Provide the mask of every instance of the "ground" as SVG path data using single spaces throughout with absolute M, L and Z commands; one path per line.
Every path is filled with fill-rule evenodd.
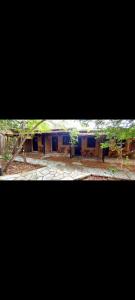
M 63 155 L 56 156 L 51 155 L 51 157 L 46 158 L 47 160 L 66 163 L 67 165 L 71 165 L 75 163 L 80 163 L 82 166 L 92 168 L 97 168 L 104 169 L 115 168 L 120 169 L 121 167 L 121 165 L 120 160 L 116 159 L 105 159 L 105 160 L 104 164 L 100 159 L 87 159 L 80 157 L 73 157 L 71 160 L 69 157 L 61 156 Z M 124 169 L 135 172 L 135 160 L 133 159 L 131 160 L 130 158 L 129 163 L 126 163 L 126 160 L 124 160 L 125 162 L 123 166 Z M 27 153 L 26 155 L 31 158 L 38 159 L 44 159 L 45 156 L 41 153 Z
M 42 167 L 39 165 L 35 165 L 24 163 L 17 162 L 13 162 L 9 168 L 6 174 L 7 175 L 16 174 L 24 172 L 31 171 L 37 169 Z M 6 162 L 1 159 L 0 158 L 0 163 L 2 167 L 4 167 L 6 163 Z
M 1 176 L 0 180 L 61 180 L 89 180 L 93 181 L 124 180 L 135 180 L 135 172 L 131 172 L 131 170 L 126 169 L 120 170 L 119 161 L 115 160 L 110 160 L 104 163 L 103 162 L 91 159 L 75 158 L 71 159 L 68 157 L 64 157 L 61 155 L 56 155 L 53 153 L 53 157 L 40 155 L 41 154 L 27 154 L 27 164 L 24 164 L 24 159 L 20 156 L 16 157 L 16 161 L 12 163 L 9 169 L 7 176 Z M 135 167 L 135 161 L 130 161 L 129 168 Z M 4 164 L 4 161 L 1 162 Z
M 116 178 L 112 178 L 100 176 L 96 176 L 90 175 L 92 176 L 87 176 L 89 177 L 82 179 L 85 181 L 117 181 L 117 179 Z
M 118 168 L 118 170 L 121 166 L 120 162 L 116 162 L 118 161 L 116 160 L 112 163 L 108 162 L 104 162 L 104 164 L 102 161 L 98 160 L 94 159 L 96 160 L 88 159 L 76 158 L 72 158 L 72 159 L 61 157 L 63 158 L 57 159 L 59 158 L 51 157 L 53 158 L 48 158 L 48 160 L 59 161 L 64 162 L 71 165 L 72 164 L 77 162 L 82 164 L 83 166 L 88 167 L 94 168 L 109 169 L 111 167 Z M 135 171 L 135 166 L 129 165 L 124 165 L 123 167 L 128 170 L 133 171 Z

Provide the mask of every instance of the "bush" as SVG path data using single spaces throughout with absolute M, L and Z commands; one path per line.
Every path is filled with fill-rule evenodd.
M 119 169 L 115 167 L 109 167 L 108 170 L 114 174 L 115 173 L 119 171 Z
M 11 153 L 4 153 L 2 156 L 3 160 L 8 161 L 11 159 L 12 155 Z
M 3 160 L 8 161 L 12 158 L 13 151 L 15 142 L 15 139 L 13 138 L 11 139 L 9 139 L 8 142 L 6 142 L 4 153 L 2 155 Z

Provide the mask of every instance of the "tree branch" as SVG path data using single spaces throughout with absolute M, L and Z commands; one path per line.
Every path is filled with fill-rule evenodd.
M 7 172 L 8 169 L 11 164 L 15 158 L 20 152 L 22 149 L 22 147 L 25 142 L 27 138 L 28 137 L 24 137 L 19 146 L 19 147 L 15 152 L 12 157 L 8 162 L 5 167 L 3 171 L 6 172 Z M 42 120 L 38 122 L 31 130 L 32 131 L 36 129 L 39 125 L 45 121 L 46 120 Z M 21 133 L 18 137 L 17 141 L 16 142 L 16 146 L 19 140 L 21 136 L 22 137 Z

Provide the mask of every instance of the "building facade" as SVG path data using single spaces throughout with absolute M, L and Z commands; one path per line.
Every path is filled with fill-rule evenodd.
M 70 135 L 69 131 L 65 131 L 57 129 L 47 133 L 38 133 L 34 135 L 27 137 L 25 144 L 24 142 L 23 148 L 26 153 L 35 152 L 43 153 L 44 155 L 52 153 L 61 153 L 66 155 L 70 154 L 72 149 L 72 156 L 80 156 L 88 158 L 92 157 L 95 158 L 101 158 L 103 151 L 101 147 L 101 143 L 105 140 L 104 134 L 97 138 L 96 132 L 90 132 L 80 131 L 78 135 L 78 140 L 76 144 L 71 146 L 70 139 Z M 130 153 L 134 155 L 135 149 L 135 138 L 127 141 L 123 141 L 123 155 Z M 0 134 L 0 154 L 2 154 L 4 150 L 5 145 L 5 141 L 7 141 L 15 136 L 15 133 L 6 133 L 6 135 Z M 105 151 L 105 156 L 112 157 L 117 157 L 117 152 L 107 148 Z M 16 134 L 16 138 L 17 136 L 19 134 Z
M 59 130 L 52 130 L 51 132 L 42 134 L 36 134 L 35 136 L 31 138 L 26 140 L 24 147 L 25 152 L 40 152 L 45 154 L 54 153 L 62 153 L 66 155 L 70 153 L 71 149 L 70 138 L 70 134 L 67 130 L 67 132 Z M 79 131 L 78 140 L 76 144 L 72 146 L 72 152 L 73 156 L 93 157 L 97 158 L 101 158 L 102 156 L 102 152 L 101 143 L 105 140 L 105 136 L 104 135 L 99 137 L 99 138 L 96 137 L 96 133 L 92 132 L 91 133 Z M 133 140 L 124 141 L 122 146 L 123 148 L 123 154 L 125 154 L 134 150 L 135 150 L 135 139 L 131 139 Z M 112 157 L 117 157 L 117 152 L 113 151 L 108 148 L 105 151 L 105 156 Z

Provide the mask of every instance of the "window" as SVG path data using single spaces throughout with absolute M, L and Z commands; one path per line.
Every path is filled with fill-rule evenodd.
M 89 137 L 88 136 L 87 143 L 87 147 L 90 148 L 95 148 L 96 146 L 96 141 L 95 137 L 91 137 L 93 136 Z
M 69 145 L 70 143 L 70 136 L 69 135 L 65 135 L 64 137 L 63 135 L 63 145 Z

